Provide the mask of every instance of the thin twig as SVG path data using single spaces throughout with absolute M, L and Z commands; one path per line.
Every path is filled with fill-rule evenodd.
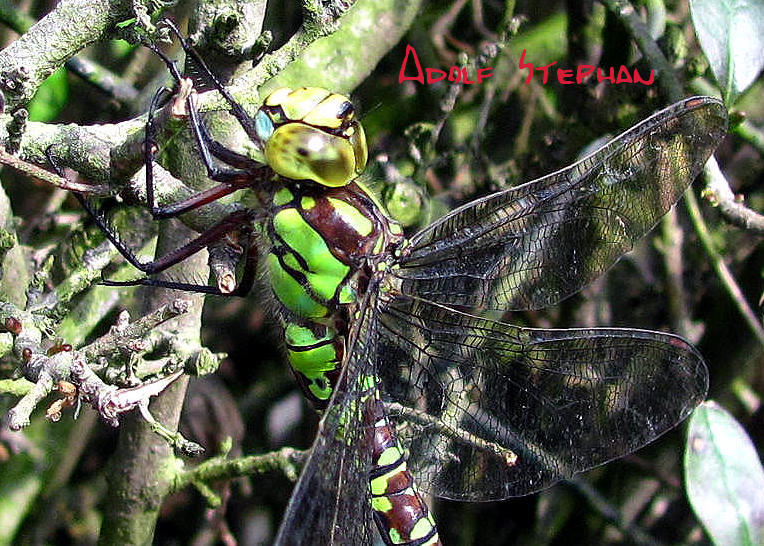
M 676 209 L 672 208 L 661 222 L 661 236 L 659 246 L 663 256 L 667 274 L 666 289 L 672 330 L 681 335 L 693 343 L 697 343 L 701 338 L 704 330 L 702 326 L 692 321 L 687 298 L 682 284 L 683 276 L 683 262 L 682 249 L 684 238 L 684 231 L 679 223 Z
M 430 37 L 438 53 L 439 57 L 447 63 L 452 64 L 456 59 L 456 55 L 448 50 L 445 43 L 445 36 L 450 30 L 459 14 L 468 1 L 465 0 L 457 0 L 446 13 L 439 18 L 431 28 L 430 33 Z
M 656 81 L 662 92 L 672 103 L 682 99 L 684 95 L 682 87 L 672 67 L 650 34 L 649 30 L 630 3 L 625 0 L 600 0 L 604 5 L 626 26 L 639 49 L 649 62 L 650 66 L 656 70 Z
M 99 357 L 108 357 L 126 350 L 139 352 L 145 348 L 135 346 L 136 341 L 152 333 L 158 325 L 189 311 L 189 302 L 183 299 L 177 299 L 156 309 L 133 322 L 121 323 L 111 328 L 109 332 L 81 349 L 82 354 L 90 361 L 94 361 Z
M 208 483 L 280 470 L 292 481 L 296 481 L 300 468 L 304 463 L 309 452 L 286 447 L 277 451 L 261 455 L 257 455 L 228 459 L 224 457 L 217 457 L 209 460 L 191 469 L 176 475 L 171 487 L 171 491 L 177 491 L 189 484 Z
M 129 0 L 69 0 L 71 1 L 58 3 L 52 11 L 29 28 L 29 30 L 0 53 L 0 77 L 3 81 L 7 108 L 12 111 L 28 102 L 45 79 L 53 72 L 81 50 L 95 41 L 118 23 L 130 17 L 133 12 L 133 3 Z M 87 17 L 87 24 L 82 24 L 83 17 Z
M 8 166 L 24 174 L 57 187 L 68 191 L 81 192 L 94 196 L 104 196 L 109 195 L 110 189 L 108 185 L 104 185 L 81 183 L 59 176 L 54 173 L 36 165 L 23 160 L 16 156 L 8 153 L 4 149 L 0 148 L 0 163 Z
M 681 247 L 681 243 L 684 238 L 681 227 L 676 219 L 675 212 L 671 211 L 660 221 L 664 235 L 662 243 L 663 257 L 665 265 L 672 321 L 673 325 L 680 328 L 679 333 L 692 339 L 699 332 L 693 327 L 686 303 L 687 299 L 683 286 L 684 261 Z M 652 37 L 648 28 L 627 0 L 603 0 L 603 4 L 627 27 L 642 53 L 648 60 L 650 66 L 656 69 L 656 79 L 664 94 L 672 101 L 680 100 L 683 95 L 682 88 L 670 64 Z
M 614 525 L 628 539 L 630 543 L 642 545 L 654 545 L 658 543 L 645 531 L 639 527 L 625 520 L 620 510 L 614 506 L 593 487 L 586 481 L 578 477 L 575 477 L 567 481 L 579 494 L 585 498 L 587 502 Z
M 98 63 L 83 56 L 71 57 L 66 61 L 65 65 L 67 69 L 91 85 L 97 88 L 111 98 L 124 105 L 132 105 L 136 100 L 139 94 L 138 90 L 127 81 Z
M 458 439 L 466 444 L 491 454 L 508 466 L 515 466 L 518 456 L 515 452 L 494 442 L 489 441 L 479 437 L 462 428 L 453 426 L 425 412 L 404 406 L 395 402 L 385 402 L 384 406 L 390 415 L 399 415 L 411 421 L 430 427 L 450 438 Z
M 58 351 L 45 350 L 42 343 L 51 329 L 48 321 L 38 314 L 17 309 L 7 303 L 0 305 L 0 316 L 11 331 L 15 353 L 20 362 L 19 368 L 25 378 L 33 383 L 31 387 L 8 413 L 8 424 L 14 431 L 29 425 L 31 414 L 41 401 L 51 393 L 59 382 L 65 381 L 73 384 L 82 400 L 91 404 L 106 421 L 116 426 L 120 415 L 133 409 L 150 397 L 158 394 L 178 377 L 182 371 L 156 381 L 145 383 L 133 388 L 121 389 L 105 383 L 88 365 L 89 358 L 95 359 L 103 353 L 111 355 L 121 349 L 137 351 L 142 349 L 136 345 L 136 338 L 127 339 L 128 335 L 144 336 L 156 326 L 185 312 L 187 307 L 181 300 L 174 305 L 168 306 L 132 324 L 122 325 L 117 336 L 113 330 L 89 346 L 86 351 L 74 351 L 70 345 L 61 345 Z M 4 385 L 9 388 L 14 385 Z
M 677 101 L 683 98 L 682 88 L 676 76 L 663 55 L 630 4 L 624 0 L 602 0 L 603 4 L 615 14 L 627 27 L 650 64 L 658 69 L 656 80 L 663 94 L 671 101 Z M 700 238 L 706 252 L 710 258 L 717 275 L 743 317 L 760 343 L 764 346 L 764 329 L 745 298 L 740 288 L 715 247 L 696 201 L 692 192 L 687 191 L 684 202 L 696 232 Z
M 718 206 L 720 212 L 727 221 L 743 229 L 760 234 L 764 234 L 764 216 L 763 216 L 748 208 L 737 200 L 713 156 L 705 166 L 704 173 L 707 183 L 703 196 L 713 205 Z
M 760 128 L 755 126 L 751 121 L 746 119 L 735 126 L 732 130 L 732 132 L 756 148 L 759 153 L 764 154 L 764 131 Z
M 684 195 L 686 207 L 703 247 L 711 260 L 711 264 L 731 298 L 758 341 L 760 345 L 764 346 L 764 330 L 758 318 L 749 305 L 745 297 L 725 263 L 722 256 L 717 251 L 709 231 L 701 216 L 701 213 L 694 195 L 690 191 Z
M 104 241 L 94 248 L 88 249 L 84 254 L 77 268 L 73 271 L 52 290 L 44 296 L 39 298 L 29 309 L 33 311 L 45 309 L 49 313 L 61 312 L 72 300 L 100 279 L 102 272 L 118 254 L 115 248 L 108 241 Z
M 65 65 L 68 70 L 123 104 L 131 104 L 137 97 L 138 91 L 126 80 L 92 60 L 81 55 L 67 60 Z M 31 26 L 36 22 L 34 18 L 24 13 L 18 8 L 12 5 L 6 0 L 0 0 L 0 20 L 7 25 L 17 33 L 22 34 L 28 31 Z

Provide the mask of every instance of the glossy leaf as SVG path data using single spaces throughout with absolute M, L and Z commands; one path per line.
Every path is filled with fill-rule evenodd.
M 685 480 L 690 503 L 715 544 L 755 545 L 764 543 L 764 473 L 755 448 L 742 426 L 724 409 L 712 402 L 706 402 L 695 411 L 689 425 L 687 448 L 685 454 Z
M 722 90 L 725 100 L 729 104 L 754 81 L 764 65 L 764 0 L 695 0 L 690 2 L 692 18 L 700 44 L 710 63 L 715 76 Z

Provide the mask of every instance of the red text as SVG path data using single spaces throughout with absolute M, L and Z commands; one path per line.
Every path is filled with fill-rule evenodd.
M 523 50 L 519 63 L 519 69 L 528 69 L 528 74 L 524 83 L 529 84 L 532 80 L 535 72 L 540 73 L 541 84 L 547 84 L 551 75 L 556 76 L 557 82 L 564 85 L 573 84 L 581 84 L 587 81 L 592 77 L 596 77 L 598 83 L 606 81 L 612 84 L 630 83 L 635 84 L 651 85 L 654 81 L 654 70 L 650 71 L 649 78 L 644 79 L 636 68 L 631 73 L 626 66 L 621 66 L 616 73 L 615 67 L 610 67 L 606 72 L 601 68 L 590 65 L 581 65 L 573 69 L 561 69 L 551 70 L 556 61 L 545 66 L 535 66 L 531 63 L 525 63 L 526 50 Z
M 427 68 L 423 71 L 415 50 L 411 45 L 407 45 L 405 56 L 400 69 L 398 82 L 401 83 L 405 81 L 416 81 L 422 84 L 433 84 L 448 79 L 449 82 L 455 83 L 470 84 L 481 83 L 486 79 L 492 76 L 492 67 L 478 69 L 475 76 L 476 80 L 470 80 L 466 67 L 451 66 L 447 73 L 443 70 L 432 68 Z M 406 70 L 407 64 L 411 55 L 416 68 L 416 76 L 406 76 Z

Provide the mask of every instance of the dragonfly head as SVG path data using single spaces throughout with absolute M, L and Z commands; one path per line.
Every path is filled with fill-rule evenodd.
M 328 187 L 344 186 L 363 171 L 366 165 L 368 153 L 364 131 L 361 125 L 355 117 L 354 107 L 347 97 L 316 87 L 305 87 L 297 89 L 280 88 L 267 97 L 255 117 L 257 133 L 263 144 L 266 161 L 276 173 L 286 178 L 297 180 L 309 180 Z

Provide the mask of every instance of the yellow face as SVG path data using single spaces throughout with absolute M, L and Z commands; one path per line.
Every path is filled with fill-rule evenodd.
M 345 185 L 362 172 L 366 165 L 368 153 L 364 131 L 355 117 L 354 108 L 347 98 L 320 88 L 301 88 L 297 89 L 281 88 L 269 95 L 256 115 L 257 132 L 264 144 L 264 154 L 269 165 L 278 175 L 295 180 L 309 180 L 325 186 L 336 187 Z

